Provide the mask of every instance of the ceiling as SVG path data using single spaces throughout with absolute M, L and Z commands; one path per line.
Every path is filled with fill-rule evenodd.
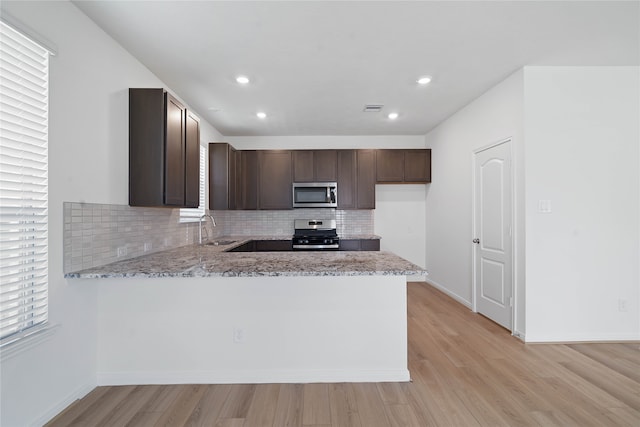
M 613 2 L 439 1 L 77 1 L 73 3 L 151 70 L 202 117 L 225 136 L 308 135 L 422 135 L 524 65 L 638 65 L 640 53 L 640 10 L 638 1 Z M 382 112 L 363 112 L 364 104 L 383 104 Z M 432 75 L 432 83 L 422 88 L 416 82 L 418 76 Z M 237 75 L 247 75 L 252 81 L 244 86 L 234 81 Z M 259 110 L 268 113 L 265 120 L 255 116 Z M 400 114 L 395 121 L 387 117 L 389 111 Z

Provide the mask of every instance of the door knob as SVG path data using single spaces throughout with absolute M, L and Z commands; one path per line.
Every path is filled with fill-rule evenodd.
M 481 241 L 477 238 L 474 238 L 472 242 L 476 244 L 479 244 L 480 242 Z

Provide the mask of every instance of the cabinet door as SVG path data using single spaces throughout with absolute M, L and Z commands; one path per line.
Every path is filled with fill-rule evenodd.
M 360 251 L 361 249 L 360 240 L 356 239 L 341 239 L 339 245 L 339 250 L 342 251 Z
M 174 98 L 170 94 L 166 94 L 166 119 L 165 152 L 165 179 L 164 186 L 165 188 L 164 201 L 166 205 L 184 206 L 185 194 L 185 108 Z
M 376 182 L 383 183 L 404 182 L 404 170 L 405 150 L 384 149 L 384 150 L 376 150 Z
M 255 210 L 258 209 L 258 152 L 254 150 L 242 150 L 237 153 L 240 159 L 239 164 L 240 166 L 237 172 L 238 179 L 237 196 L 237 209 Z
M 266 150 L 259 152 L 259 209 L 292 209 L 292 155 L 290 150 Z
M 322 182 L 333 182 L 337 181 L 337 150 L 315 150 L 313 153 L 313 165 L 315 181 Z
M 255 243 L 255 251 L 259 252 L 264 251 L 292 251 L 292 240 L 256 240 Z
M 380 251 L 380 240 L 376 239 L 340 239 L 340 251 Z
M 380 251 L 380 240 L 376 239 L 364 239 L 360 241 L 361 250 L 364 251 Z
M 255 252 L 255 241 L 250 241 L 227 251 L 228 252 Z
M 165 132 L 165 98 L 163 89 L 146 88 L 142 89 L 130 88 L 129 93 L 129 206 L 163 206 L 165 190 L 164 186 Z
M 228 209 L 233 210 L 237 209 L 237 172 L 236 168 L 237 164 L 236 162 L 237 152 L 232 146 L 229 146 L 228 163 Z
M 189 112 L 187 112 L 186 123 L 186 134 L 185 138 L 186 144 L 185 175 L 185 206 L 191 208 L 196 208 L 199 206 L 200 182 L 200 138 L 199 119 Z
M 405 166 L 404 173 L 404 182 L 427 183 L 431 182 L 431 149 L 415 149 L 413 150 L 405 150 L 405 157 L 404 162 Z
M 356 209 L 356 150 L 337 150 L 337 167 L 338 199 L 338 209 Z
M 357 162 L 357 197 L 356 209 L 375 209 L 375 186 L 376 182 L 375 163 L 375 150 L 357 150 L 357 154 L 356 158 Z
M 232 152 L 235 151 L 228 143 L 209 143 L 209 208 L 213 210 L 224 210 L 233 209 L 230 195 L 235 186 L 231 183 L 235 181 L 235 177 L 231 172 Z M 235 173 L 235 163 L 232 171 Z M 233 157 L 234 162 L 236 157 Z
M 311 150 L 296 150 L 292 152 L 293 158 L 293 173 L 294 175 L 293 182 L 311 182 L 315 181 L 314 174 L 314 152 Z

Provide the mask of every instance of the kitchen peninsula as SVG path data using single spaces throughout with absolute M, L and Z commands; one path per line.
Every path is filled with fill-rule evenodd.
M 407 350 L 406 275 L 426 275 L 425 270 L 389 252 L 267 252 L 239 253 L 225 252 L 231 246 L 191 245 L 69 274 L 72 283 L 99 287 L 100 301 L 98 320 L 98 384 L 321 382 L 353 382 L 408 381 Z

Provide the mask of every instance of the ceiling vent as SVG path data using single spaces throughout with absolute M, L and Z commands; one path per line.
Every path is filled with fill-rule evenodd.
M 366 112 L 379 112 L 382 110 L 383 106 L 384 105 L 377 105 L 371 104 L 369 105 L 365 105 L 363 111 Z

